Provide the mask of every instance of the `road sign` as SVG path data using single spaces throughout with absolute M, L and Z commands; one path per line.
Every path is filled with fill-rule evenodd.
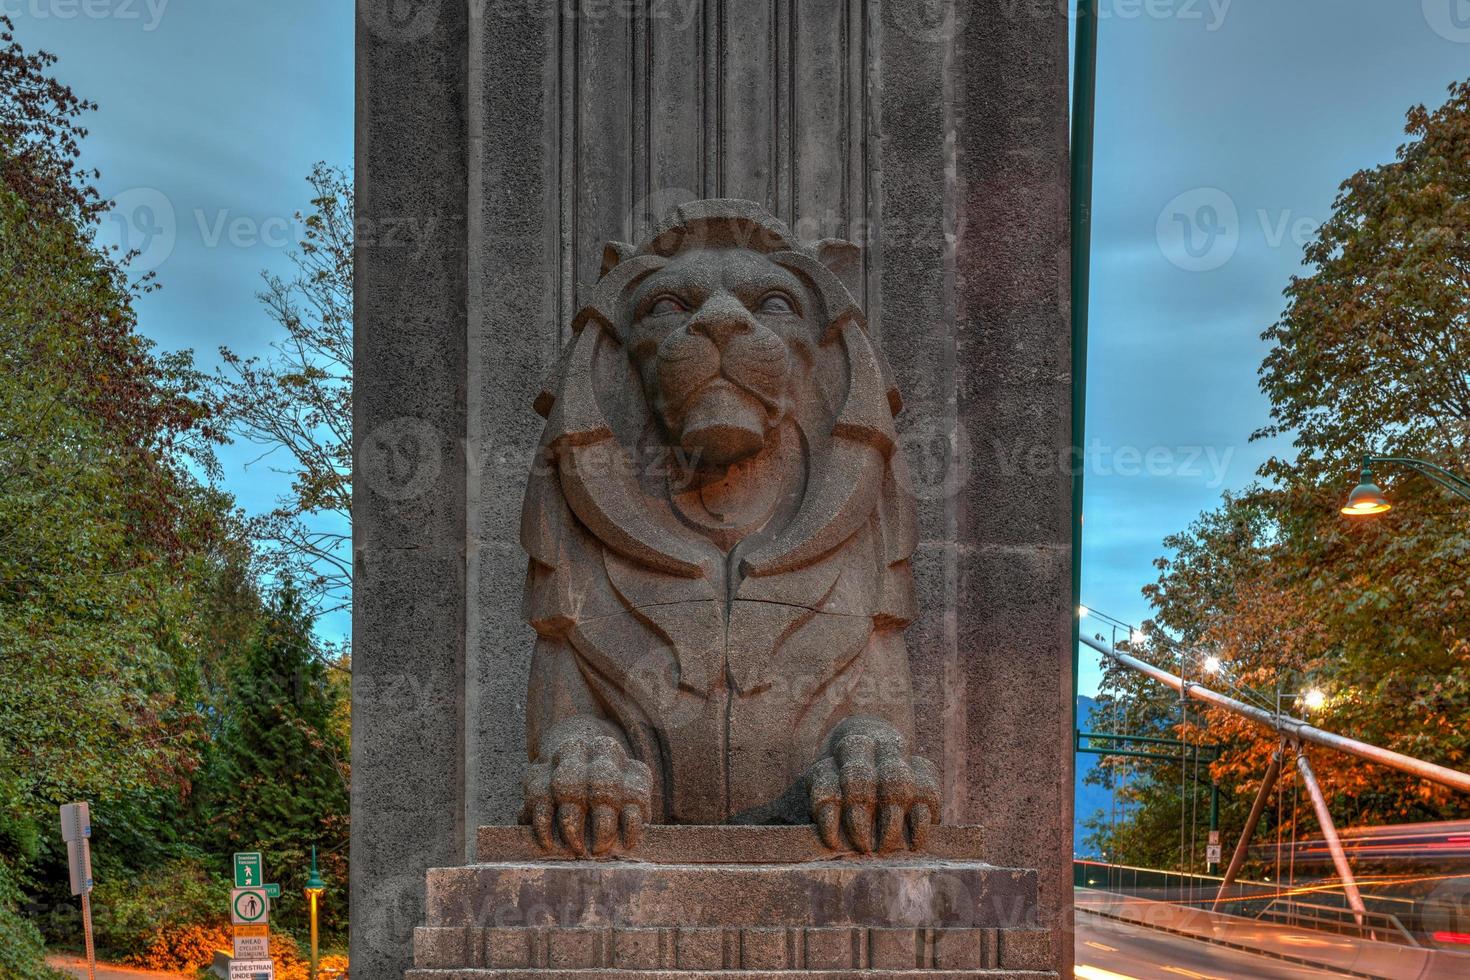
M 1221 843 L 1220 838 L 1220 830 L 1209 830 L 1208 845 L 1218 845 Z
M 90 892 L 93 887 L 89 840 L 91 829 L 89 805 L 85 802 L 60 806 L 60 820 L 63 840 L 67 845 L 71 895 L 82 895 Z
M 260 852 L 235 852 L 234 857 L 234 866 L 235 886 L 239 888 L 256 887 L 262 885 L 264 881 L 262 861 Z
M 268 960 L 270 956 L 269 951 L 269 940 L 267 926 L 237 926 L 233 939 L 234 958 L 238 960 Z M 241 929 L 260 930 L 256 932 L 242 934 Z
M 85 839 L 90 837 L 91 830 L 89 804 L 84 802 L 60 806 L 60 813 L 63 841 L 69 841 Z
M 263 924 L 268 922 L 269 901 L 264 888 L 235 888 L 231 895 L 231 921 L 235 924 Z
M 262 886 L 267 896 L 272 899 L 280 898 L 281 890 L 279 883 L 268 883 Z
M 1207 863 L 1212 864 L 1220 864 L 1222 855 L 1221 846 L 1218 844 L 1212 844 L 1207 846 Z
M 233 959 L 229 966 L 229 980 L 274 980 L 274 966 L 272 961 L 268 959 L 256 960 L 247 960 Z
M 89 977 L 95 975 L 95 954 L 90 899 L 93 883 L 90 853 L 91 822 L 89 805 L 86 801 L 60 806 L 60 820 L 63 839 L 67 847 L 69 862 L 69 875 L 72 894 L 80 896 L 85 945 Z

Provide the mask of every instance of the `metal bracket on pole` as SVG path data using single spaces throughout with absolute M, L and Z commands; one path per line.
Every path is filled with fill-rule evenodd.
M 1296 764 L 1313 803 L 1318 820 L 1329 848 L 1334 865 L 1343 884 L 1345 896 L 1359 926 L 1363 924 L 1366 910 L 1328 808 L 1325 797 L 1316 779 L 1304 750 L 1298 744 L 1296 754 Z
M 1219 889 L 1215 901 L 1216 906 L 1225 898 L 1227 891 L 1233 883 L 1243 864 L 1248 852 L 1249 845 L 1264 811 L 1268 799 L 1274 788 L 1280 774 L 1284 745 L 1284 741 L 1273 753 L 1261 785 Z

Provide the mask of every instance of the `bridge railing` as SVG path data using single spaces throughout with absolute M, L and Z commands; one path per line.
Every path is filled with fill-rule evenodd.
M 1136 898 L 1196 908 L 1331 933 L 1412 946 L 1421 946 L 1398 913 L 1404 900 L 1364 895 L 1368 908 L 1360 914 L 1351 909 L 1338 884 L 1290 887 L 1268 882 L 1232 881 L 1224 900 L 1216 901 L 1223 878 L 1085 860 L 1074 860 L 1074 887 L 1094 889 Z

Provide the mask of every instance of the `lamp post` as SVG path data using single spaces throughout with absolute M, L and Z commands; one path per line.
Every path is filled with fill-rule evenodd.
M 305 886 L 304 891 L 309 901 L 310 925 L 310 980 L 318 980 L 318 912 L 319 900 L 325 889 L 325 884 L 318 872 L 316 848 L 313 845 L 310 874 Z
M 1364 455 L 1362 462 L 1360 481 L 1350 494 L 1340 513 L 1348 516 L 1369 516 L 1384 513 L 1391 509 L 1392 505 L 1374 481 L 1372 468 L 1374 464 L 1392 464 L 1412 469 L 1438 485 L 1465 499 L 1470 501 L 1470 481 L 1444 468 L 1423 460 L 1406 457 Z

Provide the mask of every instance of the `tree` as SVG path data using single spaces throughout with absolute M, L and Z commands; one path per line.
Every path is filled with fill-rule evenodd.
M 101 251 L 93 242 L 103 204 L 78 165 L 81 115 L 93 107 L 47 74 L 55 58 L 25 53 L 13 39 L 10 20 L 0 18 L 0 518 L 0 831 L 0 974 L 19 977 L 46 976 L 38 932 L 16 914 L 22 904 L 72 915 L 55 807 L 79 798 L 93 802 L 99 881 L 182 857 L 198 857 L 193 792 L 217 710 L 218 681 L 253 629 L 260 603 L 248 578 L 249 548 L 228 496 L 215 487 L 213 408 L 187 355 L 160 353 L 139 331 L 134 301 L 153 284 L 128 277 L 127 257 Z
M 346 608 L 351 594 L 352 324 L 354 213 L 351 179 L 343 170 L 318 163 L 307 179 L 313 191 L 310 213 L 295 215 L 306 231 L 299 252 L 292 254 L 296 274 L 288 278 L 265 273 L 266 289 L 258 295 L 270 316 L 285 331 L 264 360 L 242 357 L 226 348 L 220 350 L 226 366 L 216 378 L 216 391 L 234 435 L 264 448 L 264 457 L 285 454 L 292 486 L 274 510 L 252 521 L 252 532 L 275 579 L 295 581 L 305 601 L 320 615 Z
M 0 15 L 0 183 L 38 218 L 84 223 L 97 217 L 106 206 L 91 183 L 99 174 L 79 168 L 80 144 L 87 131 L 77 123 L 83 114 L 96 108 L 95 104 L 81 99 L 47 73 L 56 62 L 56 57 L 44 51 L 28 54 L 14 38 L 14 23 L 8 16 Z
M 348 747 L 341 721 L 345 707 L 341 687 L 326 665 L 313 633 L 312 617 L 288 582 L 272 599 L 247 654 L 232 677 L 223 729 L 212 747 L 207 780 L 207 802 L 219 840 L 215 851 L 259 850 L 269 856 L 272 876 L 299 896 L 313 844 L 321 849 L 327 876 L 336 888 L 346 883 L 348 812 Z M 344 924 L 341 901 L 326 903 L 328 926 Z M 284 906 L 284 922 L 300 927 L 305 921 L 298 903 L 296 908 Z
M 1464 473 L 1470 466 L 1470 81 L 1451 86 L 1449 100 L 1434 112 L 1418 106 L 1408 113 L 1408 140 L 1390 163 L 1355 174 L 1342 185 L 1331 217 L 1304 251 L 1312 273 L 1291 280 L 1283 317 L 1263 335 L 1272 346 L 1261 367 L 1261 385 L 1271 402 L 1271 420 L 1254 438 L 1292 435 L 1294 453 L 1267 461 L 1258 484 L 1225 500 L 1186 531 L 1168 538 L 1158 580 L 1145 590 L 1156 612 L 1148 628 L 1198 655 L 1206 650 L 1224 661 L 1239 695 L 1271 701 L 1279 684 L 1289 692 L 1316 685 L 1329 695 L 1314 723 L 1460 770 L 1470 762 L 1470 626 L 1465 622 L 1465 584 L 1470 578 L 1470 515 L 1461 502 L 1416 476 L 1380 475 L 1399 506 L 1376 520 L 1355 522 L 1337 514 L 1364 453 L 1417 456 Z M 1464 801 L 1438 786 L 1327 752 L 1315 752 L 1312 760 L 1343 824 L 1448 818 L 1467 814 Z M 1230 788 L 1224 826 L 1238 827 L 1277 737 L 1226 712 L 1205 711 L 1197 724 L 1181 724 L 1171 698 L 1126 700 L 1133 729 L 1169 730 L 1222 747 L 1212 775 Z M 1178 767 L 1135 782 L 1130 791 L 1152 818 L 1180 811 Z M 1113 850 L 1127 860 L 1168 860 L 1133 831 L 1112 835 Z M 1105 704 L 1138 692 L 1146 685 L 1114 668 Z M 1304 812 L 1302 834 L 1317 831 Z M 1298 829 L 1286 812 L 1283 833 Z

